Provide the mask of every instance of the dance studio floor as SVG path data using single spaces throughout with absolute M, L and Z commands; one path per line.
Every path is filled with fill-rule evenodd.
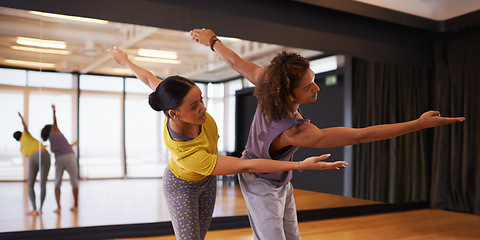
M 77 213 L 73 213 L 69 210 L 73 203 L 71 188 L 68 181 L 63 183 L 61 200 L 62 208 L 61 216 L 54 213 L 56 207 L 53 182 L 47 182 L 47 194 L 42 215 L 34 217 L 26 215 L 30 208 L 25 182 L 0 182 L 0 232 L 13 232 L 33 230 L 113 225 L 124 224 L 149 223 L 170 221 L 162 190 L 162 179 L 117 179 L 115 180 L 81 180 L 79 190 L 79 209 Z M 330 208 L 378 204 L 378 202 L 351 198 L 334 195 L 295 189 L 294 193 L 298 210 Z M 218 180 L 217 200 L 213 217 L 239 216 L 248 214 L 240 189 L 232 179 Z M 40 193 L 37 182 L 36 186 L 37 202 Z

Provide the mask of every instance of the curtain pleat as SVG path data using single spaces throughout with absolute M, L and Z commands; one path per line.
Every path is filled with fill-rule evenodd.
M 427 138 L 427 129 L 417 132 L 387 140 L 370 143 L 359 144 L 354 146 L 354 152 L 353 177 L 354 181 L 353 192 L 354 197 L 377 201 L 393 203 L 405 202 L 424 201 L 428 200 L 428 190 L 430 178 L 429 170 L 432 164 L 428 161 Z M 359 128 L 375 125 L 401 122 L 415 119 L 428 110 L 429 96 L 429 77 L 426 69 L 386 63 L 376 62 L 359 59 L 353 59 L 353 127 Z
M 435 107 L 445 115 L 467 117 L 463 124 L 456 124 L 435 128 L 433 146 L 433 157 L 431 203 L 432 207 L 450 210 L 480 214 L 480 113 L 480 34 L 477 30 L 445 37 L 435 42 L 435 77 L 436 81 L 435 88 Z

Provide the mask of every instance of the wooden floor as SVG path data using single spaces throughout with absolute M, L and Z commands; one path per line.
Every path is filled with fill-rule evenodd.
M 62 209 L 61 216 L 54 213 L 56 208 L 53 182 L 47 182 L 47 194 L 42 215 L 37 217 L 27 216 L 26 212 L 31 211 L 26 188 L 26 182 L 0 182 L 0 232 L 16 232 L 21 231 L 66 228 L 100 226 L 141 223 L 150 223 L 170 221 L 162 190 L 162 179 L 128 179 L 126 180 L 84 180 L 80 182 L 79 191 L 79 213 L 73 213 L 68 210 L 73 203 L 70 185 L 68 181 L 63 183 L 61 197 Z M 379 202 L 370 201 L 295 189 L 294 194 L 298 210 L 330 208 L 374 204 Z M 247 208 L 238 186 L 231 180 L 222 181 L 218 181 L 217 200 L 214 212 L 214 217 L 239 216 L 247 214 Z M 35 188 L 38 200 L 40 194 L 37 183 Z
M 80 197 L 78 213 L 73 213 L 68 210 L 72 203 L 71 189 L 67 181 L 62 188 L 62 198 L 63 210 L 61 216 L 52 212 L 56 209 L 53 191 L 53 181 L 47 184 L 48 191 L 43 215 L 35 217 L 25 215 L 30 209 L 26 189 L 26 184 L 22 182 L 0 182 L 0 233 L 17 232 L 33 230 L 115 225 L 120 224 L 149 223 L 169 221 L 168 213 L 161 188 L 162 183 L 161 179 L 137 179 L 133 180 L 89 180 L 80 182 Z M 408 240 L 433 239 L 445 240 L 450 239 L 480 239 L 480 217 L 476 215 L 445 211 L 436 209 L 422 209 L 417 210 L 315 221 L 301 222 L 299 226 L 301 234 L 303 240 L 318 239 L 346 239 L 365 240 L 404 239 Z M 296 189 L 294 193 L 298 210 L 329 208 L 375 204 L 379 204 L 376 202 L 349 198 L 333 195 L 300 190 Z M 242 195 L 237 185 L 232 181 L 219 181 L 214 217 L 233 216 L 245 215 L 247 211 Z M 206 239 L 213 240 L 222 239 L 240 240 L 253 239 L 251 228 L 242 228 L 238 229 L 209 231 Z M 154 240 L 175 239 L 174 236 L 143 238 L 130 238 L 130 240 Z
M 344 218 L 316 221 L 304 222 L 299 223 L 299 227 L 302 239 L 307 240 L 329 239 L 330 240 L 401 240 L 445 240 L 480 239 L 480 216 L 469 214 L 445 211 L 437 209 L 422 209 L 409 211 Z M 250 228 L 210 231 L 206 235 L 206 240 L 249 240 L 254 239 Z M 170 240 L 176 238 L 173 236 L 163 236 L 161 237 L 135 238 L 125 239 L 126 240 Z

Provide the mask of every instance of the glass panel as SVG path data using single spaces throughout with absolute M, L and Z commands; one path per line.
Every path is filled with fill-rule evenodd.
M 236 91 L 242 89 L 242 80 L 238 79 L 240 80 L 236 80 L 230 81 L 225 83 L 225 92 L 228 94 L 225 98 L 225 124 L 224 141 L 225 151 L 230 152 L 235 151 L 235 132 L 236 116 L 235 118 L 236 110 L 235 112 L 236 105 L 236 101 L 235 97 Z
M 225 151 L 224 142 L 224 105 L 223 98 L 219 98 L 221 99 L 208 99 L 208 107 L 207 112 L 212 116 L 216 123 L 218 129 L 218 133 L 220 137 L 218 141 L 218 151 L 220 152 Z
M 203 83 L 196 83 L 196 84 L 200 89 L 202 93 L 202 97 L 206 98 L 208 97 L 207 94 L 207 84 Z M 206 101 L 205 102 L 204 100 L 205 104 L 207 104 Z
M 22 92 L 16 91 L 12 91 L 0 90 L 0 102 L 4 103 L 8 102 L 8 104 L 0 104 L 0 112 L 2 113 L 2 117 L 0 117 L 0 141 L 0 180 L 24 180 L 23 158 L 20 152 L 20 143 L 13 138 L 13 133 L 17 131 L 23 132 L 23 126 L 17 112 L 21 112 L 24 116 L 23 110 L 24 106 L 24 97 Z M 39 140 L 39 133 L 35 131 L 35 135 L 32 131 L 31 135 Z
M 236 80 L 233 80 L 225 83 L 225 92 L 226 92 L 228 96 L 235 96 L 236 92 L 237 91 L 242 89 L 243 87 L 242 80 L 240 79 Z
M 164 143 L 163 138 L 163 126 L 165 116 L 163 112 L 157 112 L 150 108 L 147 99 L 149 95 L 137 94 L 127 94 L 125 105 L 125 131 L 126 151 L 127 173 L 128 177 L 161 177 L 170 157 L 169 152 Z
M 95 90 L 100 91 L 119 92 L 123 92 L 123 78 L 119 77 L 102 76 L 94 75 L 80 75 L 80 89 L 83 90 Z
M 26 86 L 26 71 L 24 70 L 0 68 L 0 84 L 12 85 L 19 86 Z
M 208 98 L 223 98 L 224 96 L 224 84 L 222 83 L 214 83 L 216 84 L 209 83 L 208 86 Z
M 140 80 L 136 78 L 125 78 L 125 91 L 128 93 L 146 93 L 150 94 L 152 91 L 152 89 L 151 89 Z M 146 99 L 148 99 L 148 95 L 147 94 Z
M 122 130 L 121 121 L 122 117 L 121 102 L 121 94 L 87 94 L 83 93 L 80 97 L 79 122 L 80 172 L 81 178 L 118 178 L 123 177 L 123 167 L 121 150 L 122 140 Z
M 72 87 L 72 74 L 66 73 L 43 72 L 35 71 L 28 71 L 27 80 L 28 78 L 28 84 L 29 86 L 38 87 L 47 87 L 54 88 L 71 89 Z

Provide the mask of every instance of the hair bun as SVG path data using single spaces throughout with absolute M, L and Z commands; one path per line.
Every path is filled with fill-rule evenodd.
M 155 92 L 152 92 L 149 96 L 149 104 L 152 109 L 156 111 L 160 111 L 164 110 L 158 105 L 160 105 L 156 100 L 155 96 Z

